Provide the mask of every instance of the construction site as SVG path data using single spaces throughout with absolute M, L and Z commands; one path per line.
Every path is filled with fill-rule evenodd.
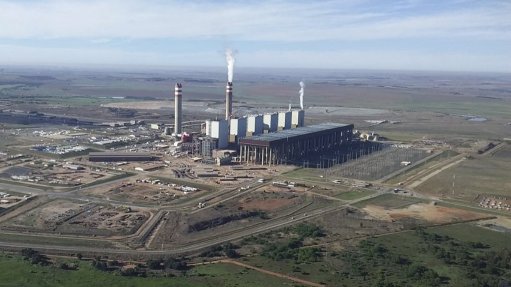
M 107 180 L 121 174 L 113 170 L 87 165 L 76 164 L 72 162 L 59 160 L 53 160 L 35 159 L 33 160 L 27 160 L 20 164 L 3 168 L 0 168 L 0 178 L 11 180 L 23 183 L 31 183 L 44 186 L 65 187 L 71 187 L 89 184 L 99 180 Z
M 105 237 L 119 235 L 129 235 L 137 231 L 140 227 L 149 217 L 149 213 L 141 211 L 135 210 L 129 207 L 113 206 L 79 202 L 71 200 L 53 200 L 45 203 L 16 216 L 12 218 L 6 223 L 2 223 L 1 228 L 7 231 L 65 234 L 83 236 L 100 236 Z M 28 205 L 19 207 L 22 209 L 28 207 Z

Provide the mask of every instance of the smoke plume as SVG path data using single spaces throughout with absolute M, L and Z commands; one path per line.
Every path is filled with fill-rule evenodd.
M 303 81 L 300 81 L 300 88 L 299 92 L 300 98 L 300 107 L 303 111 L 304 107 L 303 99 L 304 95 L 304 91 L 305 85 Z
M 226 49 L 225 55 L 226 57 L 228 72 L 228 82 L 233 82 L 233 73 L 235 60 L 234 56 L 234 52 L 230 49 Z

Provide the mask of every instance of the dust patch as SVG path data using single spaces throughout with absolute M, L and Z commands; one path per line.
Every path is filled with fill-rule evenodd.
M 454 208 L 432 205 L 434 204 L 427 204 L 421 203 L 419 204 L 414 204 L 402 209 L 386 209 L 382 207 L 374 205 L 368 205 L 363 209 L 371 216 L 383 220 L 392 221 L 396 221 L 407 218 L 414 218 L 437 224 L 478 219 L 488 217 L 483 214 Z

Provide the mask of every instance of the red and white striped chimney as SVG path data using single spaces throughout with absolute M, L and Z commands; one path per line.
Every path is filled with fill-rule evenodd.
M 174 127 L 174 131 L 175 135 L 181 134 L 182 130 L 182 84 L 180 83 L 176 83 L 175 86 L 175 94 L 174 92 L 175 97 L 174 100 L 175 104 Z
M 230 119 L 232 116 L 232 103 L 233 93 L 232 95 L 233 83 L 231 82 L 227 82 L 226 89 L 226 107 L 225 116 L 226 120 L 230 120 Z

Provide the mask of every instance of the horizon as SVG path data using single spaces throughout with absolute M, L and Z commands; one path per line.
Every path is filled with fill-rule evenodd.
M 64 64 L 60 65 L 38 64 L 0 64 L 0 70 L 14 70 L 19 69 L 34 70 L 65 71 L 65 70 L 81 72 L 112 72 L 129 73 L 138 74 L 136 73 L 147 74 L 154 73 L 156 74 L 170 72 L 207 72 L 225 74 L 227 70 L 225 66 L 216 65 L 206 66 L 195 65 L 183 66 L 159 65 L 139 65 L 117 64 L 96 64 L 92 65 L 82 64 Z M 332 72 L 361 73 L 374 73 L 417 74 L 431 74 L 437 75 L 441 74 L 452 75 L 494 75 L 511 76 L 511 71 L 475 71 L 453 70 L 427 70 L 405 69 L 388 69 L 354 68 L 326 68 L 304 67 L 277 67 L 235 66 L 235 77 L 240 72 L 255 71 L 259 72 L 276 71 L 286 72 L 293 71 L 311 71 L 323 73 Z M 206 71 L 197 71 L 201 69 L 206 69 Z

